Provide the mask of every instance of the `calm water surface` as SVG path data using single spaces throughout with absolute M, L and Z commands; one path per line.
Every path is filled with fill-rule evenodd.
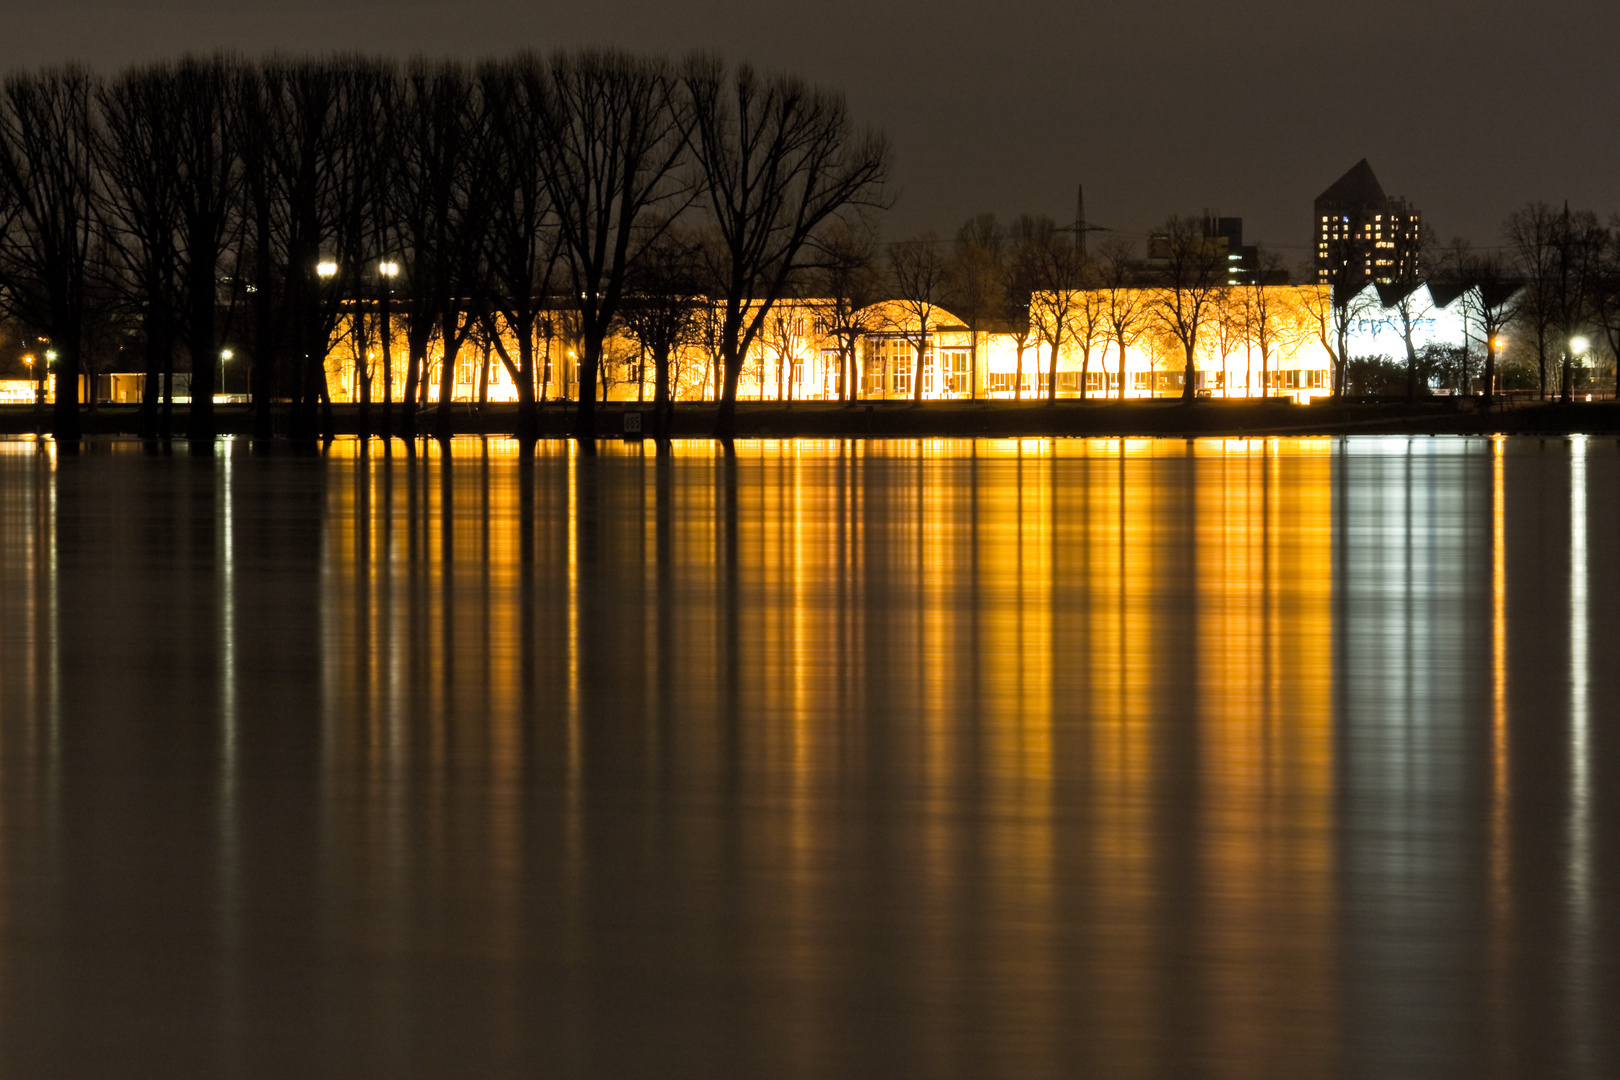
M 147 456 L 136 443 L 95 444 L 72 460 L 26 440 L 0 443 L 0 1072 L 7 1076 L 1223 1077 L 1616 1076 L 1620 1062 L 1620 452 L 1612 441 L 1356 440 L 751 444 L 729 463 L 697 443 L 664 462 L 621 447 L 591 461 L 558 449 L 521 464 L 508 443 L 456 442 L 452 458 L 385 456 L 339 441 L 323 457 L 261 456 L 232 441 L 213 459 Z

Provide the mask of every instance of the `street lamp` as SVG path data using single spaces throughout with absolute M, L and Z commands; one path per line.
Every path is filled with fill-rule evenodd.
M 233 358 L 234 354 L 232 350 L 228 348 L 223 348 L 220 352 L 220 372 L 219 393 L 223 396 L 226 392 L 224 385 L 225 371 L 225 363 Z
M 316 272 L 318 276 L 324 279 L 329 279 L 333 277 L 337 274 L 338 268 L 336 261 L 326 260 L 322 260 L 316 264 Z
M 387 278 L 392 278 L 397 276 L 399 272 L 399 264 L 394 261 L 385 260 L 380 262 L 378 267 L 380 275 Z
M 1582 336 L 1575 336 L 1570 341 L 1571 354 L 1575 356 L 1584 355 L 1588 350 L 1590 343 L 1586 337 Z

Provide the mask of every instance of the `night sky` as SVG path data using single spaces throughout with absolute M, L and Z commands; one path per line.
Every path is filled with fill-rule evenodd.
M 1620 5 L 1611 0 L 1309 3 L 1142 0 L 1107 5 L 829 0 L 804 5 L 726 0 L 677 5 L 648 0 L 542 3 L 513 0 L 171 0 L 149 3 L 109 0 L 0 1 L 0 60 L 7 69 L 78 58 L 108 72 L 130 62 L 222 47 L 246 51 L 357 49 L 401 55 L 423 50 L 475 57 L 521 48 L 609 44 L 676 54 L 700 47 L 799 73 L 847 93 L 855 117 L 886 130 L 894 146 L 899 201 L 883 225 L 890 238 L 930 228 L 948 234 L 972 212 L 1073 214 L 1075 183 L 1083 181 L 1091 221 L 1136 234 L 1170 213 L 1209 209 L 1245 218 L 1247 237 L 1283 249 L 1292 264 L 1307 253 L 1312 197 L 1365 155 L 1390 194 L 1407 196 L 1424 212 L 1436 234 L 1496 246 L 1503 215 L 1528 199 L 1569 200 L 1605 215 L 1620 208 L 1620 97 L 1612 73 L 1620 47 Z

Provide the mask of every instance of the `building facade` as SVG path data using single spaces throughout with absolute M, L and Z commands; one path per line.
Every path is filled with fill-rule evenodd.
M 1414 280 L 1419 272 L 1418 257 L 1421 239 L 1421 214 L 1402 198 L 1387 197 L 1366 159 L 1361 160 L 1314 200 L 1316 243 L 1315 263 L 1319 283 L 1353 291 L 1370 282 L 1383 283 Z

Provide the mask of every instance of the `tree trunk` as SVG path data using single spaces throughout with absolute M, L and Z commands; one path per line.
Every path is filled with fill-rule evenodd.
M 139 422 L 140 438 L 148 440 L 158 438 L 158 412 L 161 395 L 162 357 L 165 351 L 172 351 L 172 345 L 167 343 L 168 335 L 162 324 L 162 317 L 156 313 L 157 304 L 155 300 L 150 303 L 144 320 L 146 341 L 145 358 Z
M 576 407 L 576 437 L 583 453 L 594 453 L 594 442 L 596 435 L 596 386 L 600 365 L 601 340 L 587 333 L 580 361 L 580 369 L 578 383 L 578 399 Z
M 1180 396 L 1183 403 L 1190 403 L 1196 399 L 1195 383 L 1196 375 L 1194 358 L 1195 348 L 1195 342 L 1184 342 L 1185 351 L 1184 382 L 1182 392 Z
M 1118 369 L 1118 378 L 1119 382 L 1118 397 L 1121 402 L 1125 401 L 1126 343 L 1122 332 L 1117 337 L 1117 343 L 1119 348 Z
M 213 260 L 206 260 L 207 273 L 193 272 L 189 283 L 191 304 L 190 316 L 191 394 L 187 434 L 193 442 L 212 443 L 217 432 L 213 398 L 215 365 L 218 361 L 216 336 L 216 303 Z
M 729 447 L 731 440 L 735 437 L 736 425 L 736 395 L 742 367 L 740 360 L 728 356 L 722 362 L 723 384 L 720 389 L 720 402 L 717 412 L 715 434 L 716 438 Z
M 926 350 L 928 338 L 925 321 L 921 329 L 916 350 L 914 372 L 913 401 L 917 404 L 921 403 L 923 395 L 923 386 Z
M 392 416 L 393 395 L 392 388 L 391 325 L 389 303 L 390 282 L 385 281 L 379 305 L 380 326 L 379 331 L 382 359 L 383 399 L 380 434 L 385 444 L 389 443 L 393 437 Z
M 519 358 L 519 372 L 517 381 L 518 409 L 516 432 L 520 445 L 520 455 L 532 456 L 535 442 L 538 438 L 539 421 L 535 390 L 535 373 L 533 331 L 532 318 L 526 327 L 521 329 L 518 336 Z
M 60 450 L 71 453 L 76 452 L 82 435 L 79 411 L 78 351 L 75 343 L 63 341 L 57 344 L 53 333 L 52 338 L 58 353 L 55 396 L 52 425 L 52 434 Z
M 460 340 L 457 331 L 457 317 L 454 312 L 447 310 L 441 317 L 441 329 L 443 344 L 443 354 L 434 422 L 434 437 L 443 442 L 450 437 L 451 409 L 454 390 L 455 370 L 459 352 Z
M 978 328 L 976 320 L 970 328 L 970 400 L 976 401 L 978 384 Z
M 669 452 L 673 414 L 673 402 L 670 384 L 670 342 L 661 342 L 654 348 L 654 368 L 656 384 L 654 390 L 654 434 L 659 454 Z
M 1406 348 L 1408 362 L 1407 369 L 1407 391 L 1406 395 L 1408 404 L 1415 403 L 1417 396 L 1417 360 L 1416 351 L 1412 340 L 1410 326 L 1403 337 Z

